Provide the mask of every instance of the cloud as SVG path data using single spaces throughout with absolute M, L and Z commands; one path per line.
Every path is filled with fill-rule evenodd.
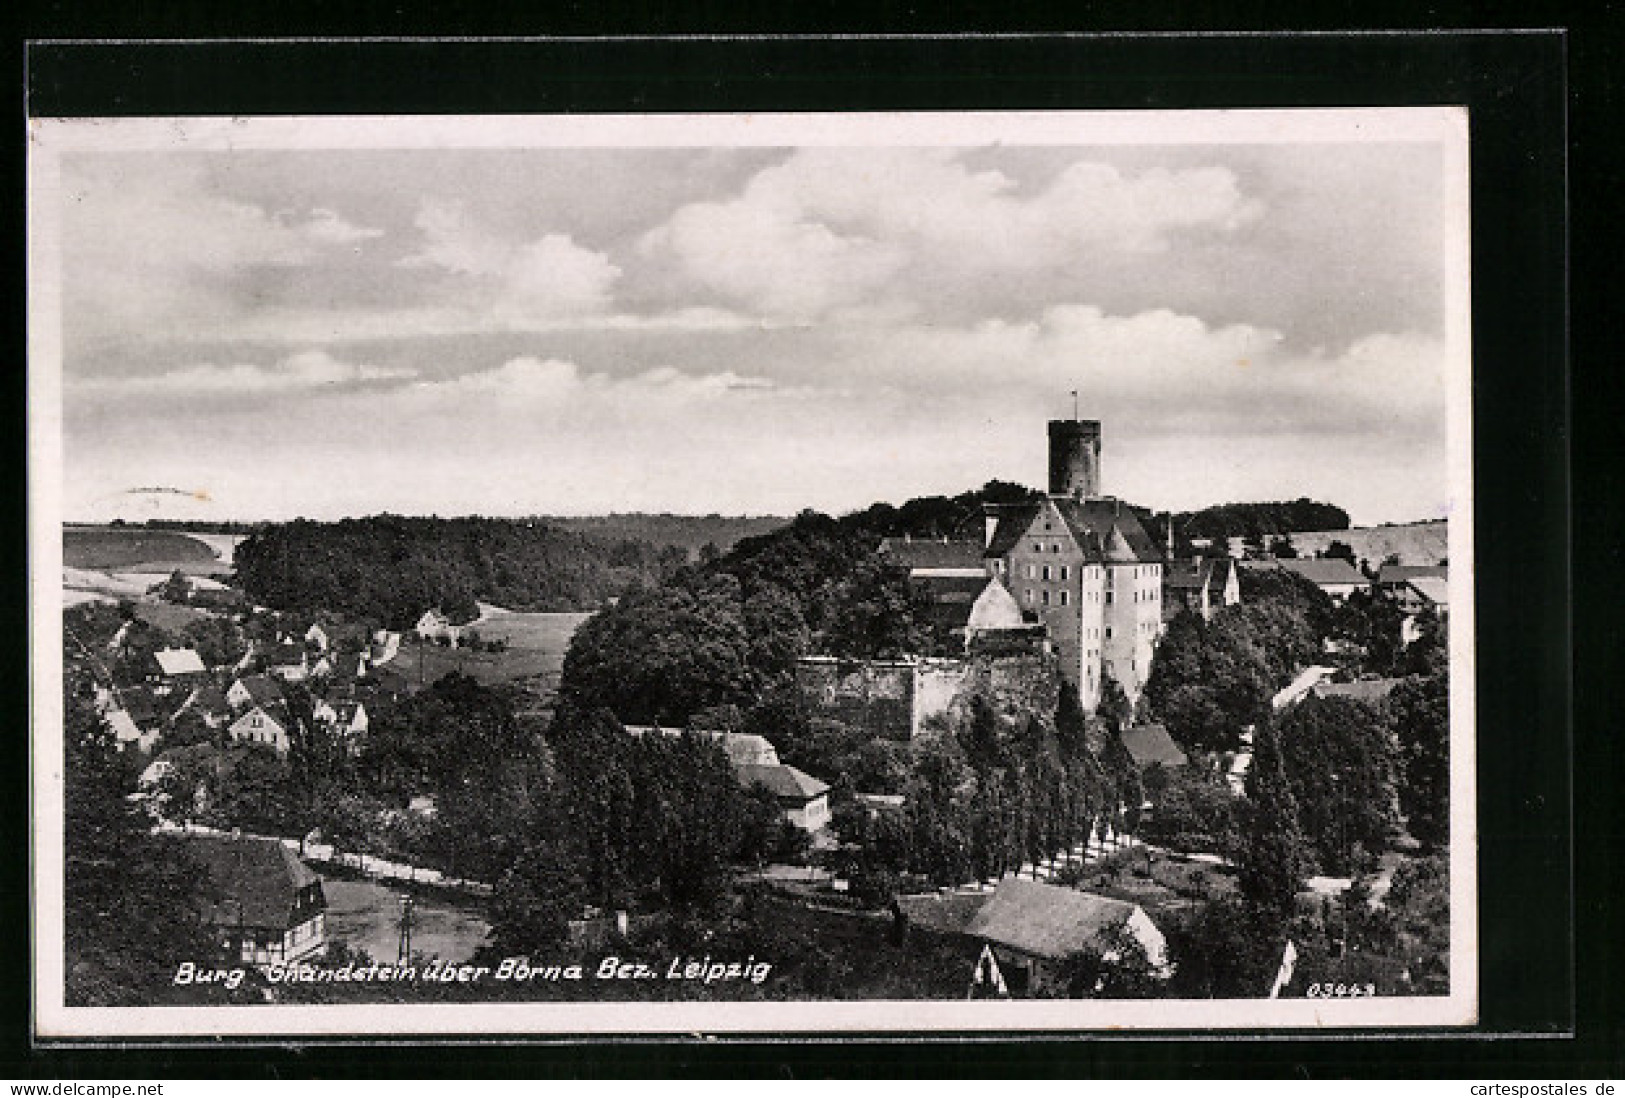
M 307 267 L 336 250 L 382 234 L 382 230 L 356 226 L 332 208 L 276 212 L 220 191 L 221 181 L 194 162 L 118 157 L 72 157 L 64 167 L 62 256 L 65 334 L 71 338 L 128 340 L 219 323 L 251 311 L 260 302 L 239 300 L 235 280 L 253 269 Z
M 938 149 L 808 149 L 756 174 L 731 200 L 685 205 L 639 242 L 642 255 L 671 262 L 680 273 L 727 300 L 774 315 L 811 318 L 885 298 L 908 308 L 928 306 L 935 291 L 975 282 L 1049 273 L 1095 257 L 1164 251 L 1180 233 L 1231 233 L 1261 216 L 1261 204 L 1243 195 L 1235 174 L 1221 167 L 1153 168 L 1131 175 L 1109 164 L 1079 160 L 1059 173 L 1044 189 L 1029 193 L 1000 171 L 971 171 L 957 151 Z
M 301 232 L 311 239 L 324 244 L 347 245 L 383 236 L 385 230 L 358 226 L 348 221 L 331 209 L 317 208 L 311 211 L 307 219 L 297 227 Z
M 247 364 L 224 365 L 201 364 L 178 368 L 161 374 L 120 377 L 88 378 L 70 383 L 78 390 L 110 394 L 226 394 L 258 394 L 323 390 L 369 382 L 405 379 L 416 376 L 415 370 L 347 363 L 334 358 L 323 351 L 308 351 L 282 359 L 270 368 Z
M 612 288 L 622 272 L 602 253 L 578 246 L 568 235 L 550 233 L 530 242 L 514 244 L 491 233 L 469 219 L 460 205 L 430 200 L 422 204 L 413 222 L 424 238 L 421 249 L 397 261 L 401 268 L 439 270 L 465 279 L 492 316 L 505 322 L 600 313 L 610 305 Z

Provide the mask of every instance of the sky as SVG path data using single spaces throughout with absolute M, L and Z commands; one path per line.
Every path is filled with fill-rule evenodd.
M 1437 143 L 1347 143 L 590 148 L 200 149 L 65 152 L 61 158 L 60 242 L 64 516 L 99 521 L 163 502 L 182 517 L 277 519 L 380 513 L 526 515 L 641 511 L 787 515 L 809 507 L 834 513 L 1006 479 L 1043 487 L 1047 420 L 1079 414 L 1104 423 L 1103 490 L 1155 509 L 1307 496 L 1344 506 L 1359 524 L 1441 517 L 1446 512 L 1444 163 Z

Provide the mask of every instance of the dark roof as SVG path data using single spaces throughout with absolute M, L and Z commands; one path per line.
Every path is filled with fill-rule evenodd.
M 1124 729 L 1118 736 L 1137 768 L 1145 768 L 1155 763 L 1168 767 L 1184 766 L 1189 761 L 1162 724 L 1143 724 Z
M 274 680 L 263 674 L 256 674 L 243 677 L 239 680 L 249 694 L 254 704 L 262 706 L 273 706 L 282 703 L 284 695 L 280 687 Z
M 1205 561 L 1175 561 L 1167 563 L 1163 575 L 1165 588 L 1199 590 L 1208 584 L 1208 569 Z
M 206 684 L 194 690 L 184 707 L 206 713 L 223 713 L 229 709 L 229 704 L 223 691 L 213 684 Z
M 1346 584 L 1365 585 L 1368 581 L 1356 568 L 1340 557 L 1317 559 L 1285 559 L 1277 562 L 1281 568 L 1299 575 L 1318 585 Z
M 1030 527 L 1041 506 L 1038 502 L 1007 505 L 989 513 L 996 515 L 997 523 L 993 536 L 984 552 L 984 557 L 1004 557 L 1011 551 Z
M 206 868 L 218 896 L 206 906 L 205 917 L 211 922 L 262 928 L 286 928 L 294 923 L 293 910 L 301 890 L 321 881 L 284 843 L 270 839 L 191 836 L 184 840 L 186 853 Z
M 1008 876 L 1000 881 L 995 892 L 967 927 L 967 934 L 1032 955 L 1057 960 L 1095 949 L 1102 933 L 1123 925 L 1134 913 L 1137 905 L 1107 897 Z
M 1397 685 L 1404 681 L 1400 678 L 1375 678 L 1343 683 L 1334 683 L 1324 682 L 1317 685 L 1311 691 L 1316 697 L 1346 697 L 1372 704 L 1383 702 Z
M 301 664 L 306 658 L 305 649 L 300 645 L 289 643 L 278 644 L 265 658 L 269 666 L 290 666 Z
M 983 552 L 981 541 L 934 539 L 918 539 L 889 537 L 882 540 L 881 551 L 901 564 L 910 568 L 941 569 L 966 568 L 981 569 Z
M 1402 584 L 1412 579 L 1429 577 L 1438 578 L 1448 578 L 1448 566 L 1428 566 L 1385 564 L 1379 570 L 1377 582 L 1383 586 Z
M 1053 501 L 1081 544 L 1087 544 L 1087 535 L 1092 534 L 1102 547 L 1109 546 L 1111 533 L 1114 528 L 1121 533 L 1135 559 L 1144 562 L 1159 562 L 1163 555 L 1145 530 L 1134 510 L 1117 500 L 1108 498 L 1081 500 L 1055 497 Z
M 122 708 L 138 723 L 150 721 L 158 716 L 159 710 L 155 697 L 149 688 L 143 685 L 117 688 L 115 695 Z
M 993 894 L 989 892 L 954 892 L 895 896 L 894 909 L 908 926 L 942 934 L 964 934 Z
M 830 788 L 827 784 L 790 765 L 764 765 L 744 764 L 735 767 L 738 780 L 747 787 L 758 784 L 762 785 L 782 800 L 809 801 L 825 793 Z
M 1162 554 L 1145 530 L 1133 509 L 1112 498 L 1079 500 L 1069 497 L 1053 496 L 1047 501 L 1054 506 L 1087 559 L 1094 561 L 1103 560 L 1111 545 L 1113 531 L 1120 533 L 1129 550 L 1130 559 L 1145 562 L 1161 562 Z M 984 555 L 990 557 L 1002 557 L 1008 554 L 1028 531 L 1042 504 L 1037 502 L 1001 509 L 994 535 Z

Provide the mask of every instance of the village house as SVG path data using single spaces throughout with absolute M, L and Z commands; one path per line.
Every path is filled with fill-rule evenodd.
M 147 677 L 157 694 L 166 695 L 177 688 L 189 687 L 206 676 L 207 670 L 199 654 L 192 648 L 169 649 L 165 648 L 153 653 Z
M 1119 739 L 1138 772 L 1143 772 L 1155 765 L 1167 770 L 1177 769 L 1188 765 L 1188 758 L 1162 724 L 1150 723 L 1125 728 L 1119 734 Z
M 715 743 L 724 751 L 733 766 L 777 766 L 781 762 L 773 744 L 761 735 L 723 731 L 669 728 L 658 725 L 648 726 L 624 725 L 626 733 L 634 736 L 659 735 L 670 737 L 692 736 Z
M 1241 600 L 1239 576 L 1234 562 L 1227 558 L 1205 558 L 1188 561 L 1171 561 L 1165 566 L 1163 586 L 1164 620 L 1170 620 L 1181 612 L 1189 611 L 1207 621 L 1220 607 L 1239 604 Z
M 281 687 L 266 675 L 248 675 L 235 680 L 225 693 L 228 703 L 234 711 L 241 711 L 255 706 L 264 707 L 282 706 L 284 699 Z
M 736 776 L 742 785 L 749 787 L 761 785 L 774 795 L 785 820 L 809 833 L 821 832 L 830 822 L 827 784 L 794 767 L 783 764 L 769 765 L 746 764 L 735 767 Z
M 414 631 L 419 638 L 426 641 L 437 641 L 444 640 L 453 645 L 459 644 L 463 631 L 462 627 L 453 624 L 449 618 L 436 608 L 432 608 L 425 611 L 414 626 Z
M 234 742 L 259 744 L 272 747 L 280 755 L 287 755 L 291 744 L 286 718 L 280 718 L 266 709 L 256 705 L 231 724 L 227 731 Z
M 991 947 L 1013 992 L 1035 995 L 1054 990 L 1067 993 L 1064 981 L 1068 962 L 1089 954 L 1108 964 L 1126 960 L 1123 950 L 1138 948 L 1152 973 L 1166 978 L 1172 975 L 1165 936 L 1139 905 L 1099 895 L 1006 876 L 970 922 L 965 933 Z
M 144 752 L 150 751 L 157 741 L 159 734 L 156 728 L 143 729 L 138 725 L 129 712 L 123 709 L 111 709 L 104 714 L 104 719 L 109 729 L 113 734 L 120 750 L 138 749 Z
M 1398 600 L 1412 580 L 1420 579 L 1448 580 L 1448 565 L 1406 565 L 1391 563 L 1385 563 L 1380 568 L 1374 584 L 1378 592 L 1388 598 Z
M 1065 980 L 1070 962 L 1089 955 L 1109 964 L 1124 960 L 1123 951 L 1131 948 L 1142 954 L 1152 974 L 1165 979 L 1172 975 L 1165 936 L 1138 904 L 1007 875 L 999 881 L 993 892 L 954 892 L 896 896 L 892 905 L 900 937 L 918 933 L 985 948 L 976 965 L 975 977 L 992 979 L 1015 995 L 1037 996 L 1050 992 L 1069 993 Z M 993 975 L 983 971 L 987 951 L 995 958 Z M 973 972 L 967 972 L 967 985 L 973 980 Z
M 1407 580 L 1394 595 L 1395 602 L 1404 613 L 1412 616 L 1430 610 L 1442 619 L 1448 616 L 1449 600 L 1449 585 L 1447 577 L 1435 576 L 1416 576 Z
M 221 728 L 229 721 L 232 710 L 231 704 L 226 694 L 211 683 L 205 683 L 193 691 L 174 714 L 176 718 L 188 713 L 196 715 L 211 729 Z
M 1316 684 L 1312 689 L 1313 696 L 1317 698 L 1345 697 L 1373 706 L 1385 704 L 1390 693 L 1404 680 L 1399 677 L 1362 679 L 1348 682 L 1336 682 L 1324 681 Z
M 1314 584 L 1337 604 L 1343 603 L 1355 592 L 1369 587 L 1369 581 L 1351 564 L 1343 558 L 1271 559 L 1241 562 L 1241 567 L 1253 571 L 1280 569 L 1296 574 Z
M 308 678 L 310 666 L 308 654 L 303 645 L 284 640 L 276 645 L 265 657 L 266 671 L 273 677 L 289 682 L 298 682 Z
M 278 840 L 213 837 L 188 837 L 185 852 L 206 869 L 216 897 L 204 905 L 204 920 L 214 927 L 231 960 L 254 965 L 284 964 L 321 955 L 326 950 L 325 921 L 326 902 L 321 880 L 286 846 Z
M 798 769 L 781 763 L 775 747 L 766 738 L 756 734 L 634 725 L 623 726 L 628 734 L 637 737 L 656 735 L 671 737 L 690 736 L 716 743 L 728 758 L 738 783 L 747 789 L 759 783 L 775 795 L 785 820 L 811 833 L 822 830 L 829 822 L 828 785 Z

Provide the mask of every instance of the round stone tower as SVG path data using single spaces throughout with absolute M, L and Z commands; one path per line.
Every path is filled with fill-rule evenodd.
M 1049 422 L 1049 494 L 1057 496 L 1067 496 L 1080 499 L 1097 498 L 1100 494 L 1101 423 L 1094 420 L 1055 420 Z

